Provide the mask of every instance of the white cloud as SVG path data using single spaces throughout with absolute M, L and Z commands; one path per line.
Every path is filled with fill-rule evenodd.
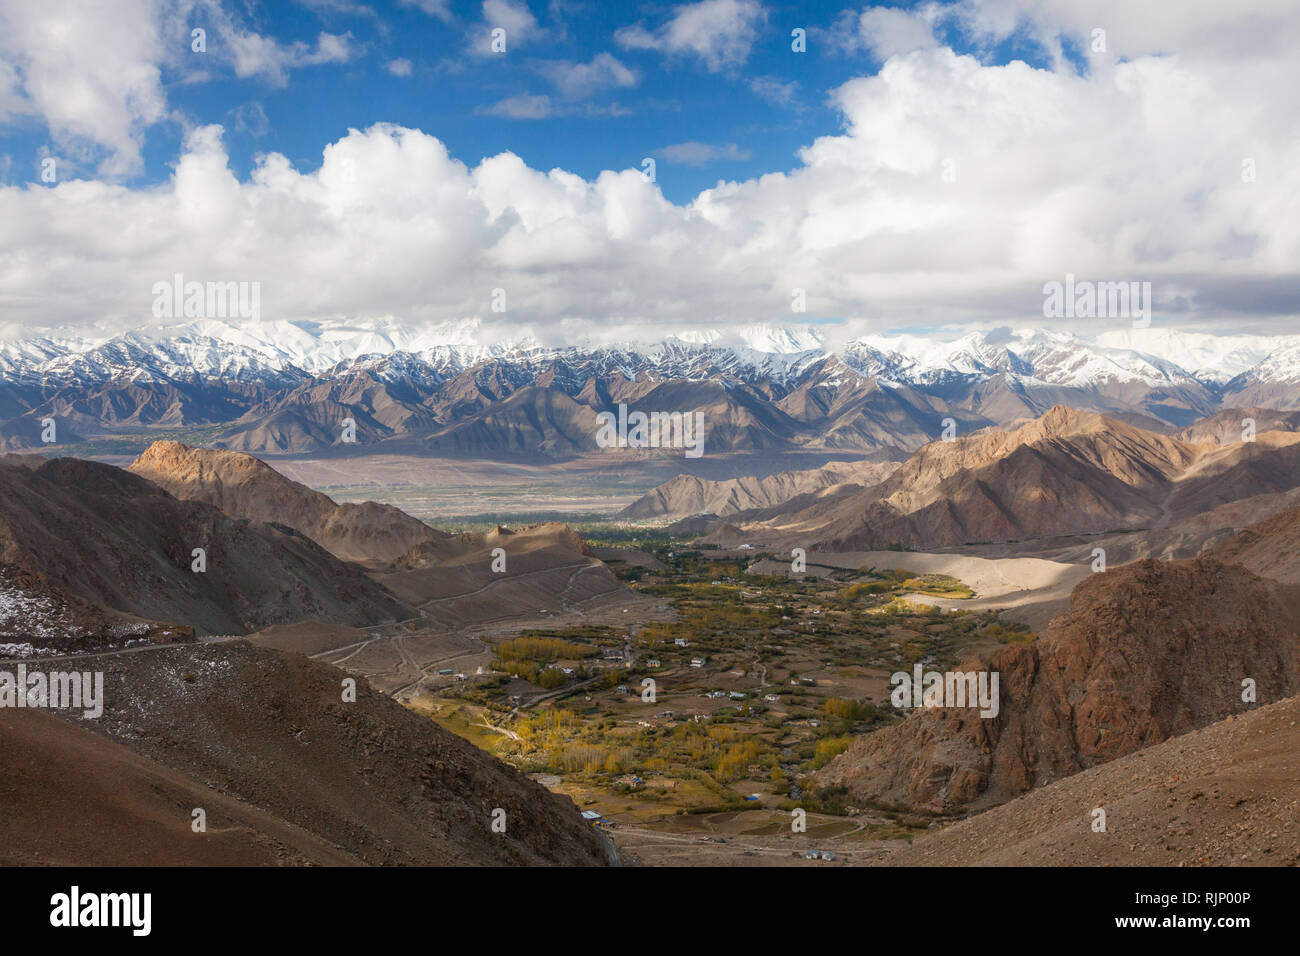
M 303 67 L 350 62 L 361 52 L 350 33 L 338 34 L 321 31 L 311 43 L 299 40 L 287 43 L 253 30 L 223 6 L 220 0 L 159 0 L 163 10 L 166 32 L 183 37 L 183 43 L 168 48 L 167 65 L 187 75 L 200 74 L 204 81 L 213 75 L 213 65 L 226 65 L 238 78 L 259 78 L 278 86 L 286 85 L 290 71 Z M 199 26 L 206 31 L 206 51 L 192 53 L 189 38 L 192 26 Z
M 17 71 L 13 65 L 0 58 L 0 123 L 8 122 L 13 117 L 26 111 L 27 108 L 21 90 L 21 83 Z
M 409 59 L 403 58 L 397 58 L 386 62 L 385 69 L 394 76 L 401 77 L 410 77 L 413 73 L 413 64 Z
M 332 63 L 346 63 L 356 55 L 350 34 L 336 35 L 321 31 L 314 47 L 302 41 L 283 44 L 270 37 L 252 32 L 230 23 L 223 38 L 227 46 L 235 74 L 242 78 L 259 76 L 277 85 L 286 84 L 289 70 L 300 67 Z
M 799 88 L 799 83 L 795 81 L 783 82 L 771 77 L 757 77 L 750 80 L 750 90 L 761 98 L 779 106 L 785 106 L 793 102 Z
M 238 131 L 246 133 L 257 139 L 267 134 L 270 128 L 269 120 L 261 103 L 257 101 L 252 101 L 237 107 L 231 111 L 231 117 L 234 127 Z
M 712 145 L 693 141 L 666 146 L 660 149 L 657 153 L 669 161 L 694 166 L 700 166 L 719 161 L 744 161 L 750 158 L 751 152 L 734 143 L 723 145 Z
M 1127 0 L 956 0 L 950 3 L 928 2 L 912 8 L 868 7 L 855 16 L 849 13 L 840 25 L 848 24 L 847 36 L 840 36 L 840 44 L 850 49 L 868 49 L 881 58 L 933 46 L 936 27 L 973 39 L 989 48 L 1014 35 L 1037 42 L 1057 69 L 1073 69 L 1065 54 L 1065 44 L 1097 62 L 1180 52 L 1210 59 L 1233 60 L 1248 56 L 1276 57 L 1294 44 L 1300 24 L 1292 0 L 1239 0 L 1228 10 L 1217 0 L 1150 0 L 1138 4 Z M 1093 30 L 1105 30 L 1106 51 L 1091 51 Z
M 240 77 L 261 77 L 282 86 L 290 69 L 311 65 L 348 62 L 358 53 L 350 35 L 321 32 L 312 45 L 301 41 L 285 44 L 241 26 L 216 0 L 119 0 L 105 4 L 88 4 L 70 0 L 43 0 L 39 3 L 0 3 L 0 123 L 22 115 L 40 117 L 65 160 L 98 161 L 100 175 L 114 180 L 141 172 L 141 151 L 148 128 L 170 117 L 163 74 L 170 70 L 178 83 L 205 82 L 214 75 L 211 65 L 225 63 Z M 191 50 L 191 30 L 198 26 L 205 30 L 206 52 Z
M 484 21 L 490 25 L 502 27 L 513 33 L 524 34 L 537 28 L 537 21 L 526 3 L 521 0 L 483 0 L 482 7 Z
M 936 2 L 911 9 L 884 7 L 869 7 L 858 14 L 846 13 L 831 32 L 832 42 L 846 52 L 867 50 L 878 60 L 882 61 L 894 55 L 937 46 L 932 24 L 941 16 L 942 8 Z
M 470 28 L 468 49 L 471 54 L 481 56 L 501 56 L 492 49 L 493 31 L 499 28 L 505 31 L 506 53 L 523 46 L 537 43 L 545 37 L 546 33 L 523 0 L 482 0 L 482 22 Z
M 563 60 L 542 61 L 537 68 L 557 89 L 562 95 L 574 99 L 586 98 L 609 90 L 634 86 L 638 81 L 638 74 L 607 52 L 601 52 L 586 63 L 575 63 Z
M 1193 53 L 1205 58 L 1227 60 L 1248 57 L 1276 57 L 1293 48 L 1300 26 L 1294 3 L 1289 0 L 1236 0 L 1230 7 L 1214 0 L 1186 0 L 1182 2 L 1134 3 L 1124 0 L 962 0 L 953 6 L 952 17 L 974 31 L 996 40 L 1023 30 L 1049 48 L 1062 36 L 1082 45 L 1096 28 L 1106 30 L 1108 51 L 1114 56 L 1134 57 L 1174 52 Z
M 162 4 L 153 0 L 123 0 L 119 3 L 89 5 L 71 0 L 43 0 L 39 4 L 0 3 L 0 120 L 19 112 L 41 116 L 59 148 L 83 155 L 90 149 L 102 156 L 101 174 L 115 178 L 136 173 L 141 167 L 141 150 L 146 128 L 164 118 L 166 106 L 159 65 L 163 55 L 160 28 Z
M 347 16 L 375 18 L 377 15 L 373 8 L 350 0 L 296 0 L 302 5 L 318 13 L 343 15 Z
M 523 120 L 537 120 L 563 116 L 608 117 L 626 116 L 631 112 L 617 103 L 601 104 L 562 101 L 545 94 L 517 94 L 486 106 L 480 106 L 475 109 L 476 114 Z
M 615 34 L 615 40 L 628 49 L 647 49 L 675 55 L 690 54 L 699 57 L 709 71 L 716 72 L 744 65 L 757 38 L 759 25 L 766 16 L 763 6 L 756 0 L 702 0 L 696 3 L 676 7 L 673 16 L 657 29 L 649 30 L 640 24 L 621 28 Z
M 513 119 L 524 119 L 533 120 L 547 118 L 557 114 L 556 108 L 549 96 L 542 94 L 518 94 L 477 110 L 484 115 L 490 115 Z
M 611 54 L 602 52 L 586 63 L 558 60 L 539 61 L 534 68 L 556 88 L 557 96 L 527 93 L 513 95 L 490 105 L 476 108 L 476 113 L 514 119 L 535 120 L 567 115 L 606 116 L 625 115 L 628 111 L 617 104 L 598 105 L 585 101 L 607 91 L 635 86 L 639 79 L 638 74 L 627 67 Z

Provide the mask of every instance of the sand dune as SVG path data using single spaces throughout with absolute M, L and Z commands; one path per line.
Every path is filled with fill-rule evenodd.
M 1089 564 L 1069 564 L 1035 558 L 981 558 L 954 554 L 888 551 L 858 551 L 854 552 L 813 552 L 808 555 L 808 573 L 815 574 L 826 567 L 852 569 L 871 567 L 879 569 L 904 569 L 924 574 L 944 574 L 959 579 L 976 593 L 971 599 L 950 599 L 921 595 L 908 595 L 909 599 L 928 605 L 965 610 L 1010 609 L 1012 617 L 1022 620 L 1036 628 L 1043 628 L 1052 615 L 1066 606 L 1072 588 L 1092 571 Z M 770 560 L 755 565 L 752 570 L 758 573 L 789 573 L 789 563 Z

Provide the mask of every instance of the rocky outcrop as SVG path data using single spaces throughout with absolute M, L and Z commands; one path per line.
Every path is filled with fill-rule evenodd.
M 1037 644 L 1008 647 L 996 653 L 985 665 L 968 664 L 962 670 L 984 667 L 999 674 L 1000 706 L 996 717 L 983 719 L 975 708 L 920 709 L 898 724 L 861 738 L 817 775 L 820 787 L 845 786 L 855 802 L 882 801 L 948 811 L 998 804 L 1031 789 L 1244 711 L 1243 680 L 1253 679 L 1258 702 L 1267 703 L 1300 693 L 1300 590 L 1255 576 L 1249 570 L 1207 557 L 1172 563 L 1143 561 L 1089 577 L 1073 590 L 1069 610 L 1058 616 Z

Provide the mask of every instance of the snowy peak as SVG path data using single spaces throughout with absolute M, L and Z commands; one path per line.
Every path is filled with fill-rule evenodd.
M 1225 336 L 1185 332 L 1174 329 L 1149 328 L 1114 330 L 1099 335 L 1096 340 L 1099 345 L 1159 356 L 1201 380 L 1223 383 L 1264 362 L 1279 351 L 1300 346 L 1300 335 L 1282 336 L 1229 335 Z
M 742 349 L 758 353 L 788 355 L 820 350 L 823 342 L 823 335 L 811 326 L 777 326 L 761 323 L 745 326 L 731 331 L 715 329 L 697 330 L 678 333 L 669 338 L 693 346 Z
M 489 343 L 478 320 L 409 327 L 394 318 L 359 321 L 237 323 L 207 320 L 127 333 L 102 341 L 37 339 L 0 345 L 0 381 L 46 387 L 81 386 L 114 380 L 199 382 L 212 379 L 281 385 L 310 378 L 367 370 L 381 378 L 444 379 L 488 361 L 501 360 L 525 368 L 560 362 L 574 374 L 619 372 L 628 377 L 790 382 L 830 356 L 857 375 L 895 385 L 931 386 L 1004 377 L 1020 384 L 1088 388 L 1136 384 L 1152 388 L 1193 386 L 1219 388 L 1241 379 L 1257 386 L 1300 383 L 1300 336 L 1216 336 L 1165 329 L 1107 331 L 1090 340 L 1071 333 L 1038 329 L 997 329 L 971 332 L 949 340 L 911 335 L 868 335 L 828 350 L 822 332 L 813 326 L 756 324 L 732 330 L 706 329 L 674 335 L 656 343 L 620 346 L 543 346 L 530 337 Z
M 1194 384 L 1197 379 L 1173 362 L 1129 348 L 1108 346 L 1067 333 L 1038 329 L 998 329 L 985 332 L 972 332 L 950 342 L 909 336 L 867 336 L 852 342 L 848 351 L 868 368 L 881 368 L 883 376 L 926 384 L 936 384 L 958 379 L 1004 375 L 1034 383 L 1083 388 L 1111 384 L 1139 383 L 1152 387 Z
M 804 326 L 788 327 L 779 327 L 763 324 L 756 324 L 740 329 L 739 336 L 746 346 L 756 352 L 780 354 L 795 354 L 822 349 L 823 335 L 814 328 Z

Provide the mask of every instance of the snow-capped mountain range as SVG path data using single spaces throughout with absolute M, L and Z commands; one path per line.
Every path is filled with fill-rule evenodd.
M 54 418 L 64 442 L 140 429 L 224 426 L 215 443 L 252 452 L 302 452 L 339 443 L 339 421 L 354 419 L 361 442 L 418 441 L 435 453 L 579 455 L 589 448 L 594 413 L 624 402 L 655 410 L 711 410 L 713 440 L 731 450 L 912 449 L 934 438 L 937 423 L 951 417 L 968 430 L 1035 417 L 1058 403 L 1126 417 L 1153 427 L 1181 428 L 1224 409 L 1251 407 L 1284 410 L 1300 409 L 1300 335 L 1223 337 L 1158 329 L 1111 331 L 1090 340 L 1067 332 L 1036 329 L 975 331 L 950 340 L 900 335 L 870 335 L 832 345 L 819 328 L 759 326 L 681 334 L 653 343 L 545 345 L 529 337 L 487 342 L 476 320 L 418 329 L 393 321 L 303 324 L 198 321 L 101 340 L 33 339 L 0 345 L 0 448 L 39 447 L 42 422 Z
M 1136 382 L 1153 387 L 1194 382 L 1223 385 L 1249 372 L 1259 384 L 1300 383 L 1300 336 L 1213 335 L 1161 329 L 1106 331 L 1090 341 L 1074 334 L 1038 329 L 975 331 L 952 340 L 903 335 L 868 335 L 831 350 L 816 327 L 749 326 L 729 333 L 713 330 L 685 333 L 657 342 L 614 347 L 606 345 L 543 346 L 529 336 L 514 341 L 482 342 L 477 319 L 413 330 L 396 322 L 375 321 L 332 324 L 269 322 L 243 326 L 219 320 L 200 320 L 159 330 L 132 332 L 102 340 L 41 338 L 0 344 L 0 382 L 9 384 L 86 385 L 122 378 L 191 380 L 195 377 L 280 384 L 364 367 L 376 372 L 389 364 L 408 373 L 421 364 L 442 374 L 459 372 L 494 358 L 530 363 L 559 358 L 605 358 L 631 377 L 649 372 L 696 379 L 731 370 L 787 377 L 821 359 L 836 356 L 852 371 L 892 384 L 929 385 L 960 378 L 1006 375 L 1046 384 L 1073 386 Z

